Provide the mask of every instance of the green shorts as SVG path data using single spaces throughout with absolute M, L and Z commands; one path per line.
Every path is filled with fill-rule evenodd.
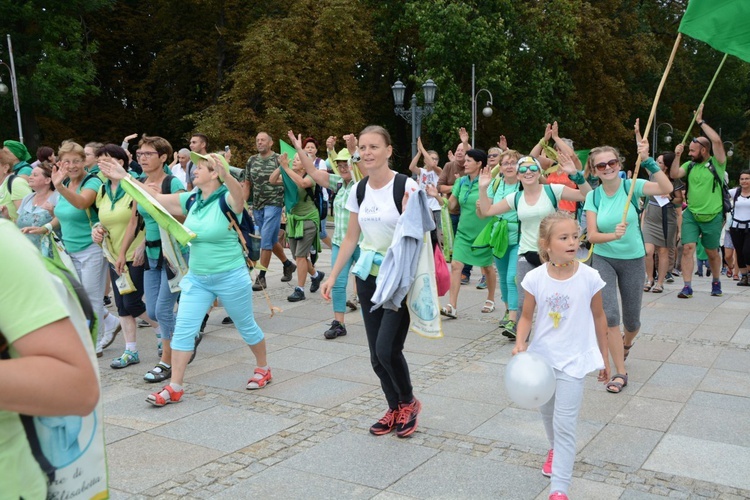
M 683 244 L 697 243 L 699 238 L 704 248 L 711 250 L 720 248 L 720 238 L 724 223 L 723 217 L 721 212 L 707 222 L 697 222 L 691 211 L 688 209 L 683 211 L 683 216 L 681 234 L 681 240 Z

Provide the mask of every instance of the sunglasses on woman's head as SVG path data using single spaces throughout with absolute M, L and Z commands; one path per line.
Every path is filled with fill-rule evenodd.
M 607 167 L 613 168 L 617 166 L 619 163 L 619 159 L 612 159 L 607 162 L 603 162 L 599 163 L 594 166 L 596 170 L 600 171 L 604 171 Z
M 528 171 L 530 171 L 533 173 L 539 172 L 540 170 L 539 166 L 535 165 L 532 165 L 528 166 L 519 166 L 517 172 L 520 174 L 524 174 Z

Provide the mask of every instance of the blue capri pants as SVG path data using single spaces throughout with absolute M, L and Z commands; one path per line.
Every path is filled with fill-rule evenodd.
M 334 313 L 346 313 L 346 290 L 349 277 L 349 272 L 352 264 L 358 260 L 360 253 L 360 248 L 356 247 L 350 259 L 345 263 L 332 288 L 332 293 L 333 309 Z M 340 245 L 332 244 L 332 263 L 335 263 L 340 249 Z
M 216 298 L 220 299 L 226 311 L 245 342 L 249 345 L 256 345 L 264 339 L 263 333 L 253 317 L 252 284 L 248 268 L 244 265 L 230 271 L 206 275 L 199 275 L 190 270 L 180 283 L 181 295 L 171 347 L 176 351 L 192 352 L 195 344 L 194 340 L 198 333 L 204 317 Z

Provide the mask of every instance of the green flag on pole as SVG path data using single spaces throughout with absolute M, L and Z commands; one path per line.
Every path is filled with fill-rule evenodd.
M 287 214 L 291 211 L 292 207 L 297 204 L 299 196 L 297 186 L 292 179 L 288 176 L 283 167 L 280 167 L 280 170 L 283 182 L 284 192 L 284 203 Z M 294 157 L 296 153 L 296 149 L 284 141 L 280 139 L 280 148 L 281 154 L 287 153 L 290 165 L 292 164 Z
M 679 27 L 679 32 L 707 43 L 716 50 L 733 55 L 750 63 L 750 0 L 690 0 Z

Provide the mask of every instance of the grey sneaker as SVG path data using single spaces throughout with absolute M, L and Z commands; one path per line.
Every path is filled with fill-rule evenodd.
M 290 295 L 288 296 L 287 300 L 290 302 L 294 302 L 301 301 L 306 299 L 304 291 L 298 287 L 295 287 L 295 288 L 294 292 Z
M 345 336 L 347 333 L 346 327 L 337 320 L 333 320 L 331 324 L 331 328 L 324 332 L 324 337 L 327 339 L 334 339 L 341 336 Z
M 319 288 L 321 283 L 325 277 L 325 273 L 321 271 L 318 271 L 318 278 L 311 278 L 311 282 L 310 291 L 312 293 L 317 292 Z
M 288 266 L 284 266 L 283 271 L 283 275 L 280 281 L 285 282 L 290 282 L 297 268 L 296 264 L 294 262 L 288 261 L 291 263 Z
M 265 276 L 257 276 L 254 285 L 252 286 L 252 290 L 255 291 L 261 291 L 267 288 Z M 283 282 L 283 277 L 282 280 Z

